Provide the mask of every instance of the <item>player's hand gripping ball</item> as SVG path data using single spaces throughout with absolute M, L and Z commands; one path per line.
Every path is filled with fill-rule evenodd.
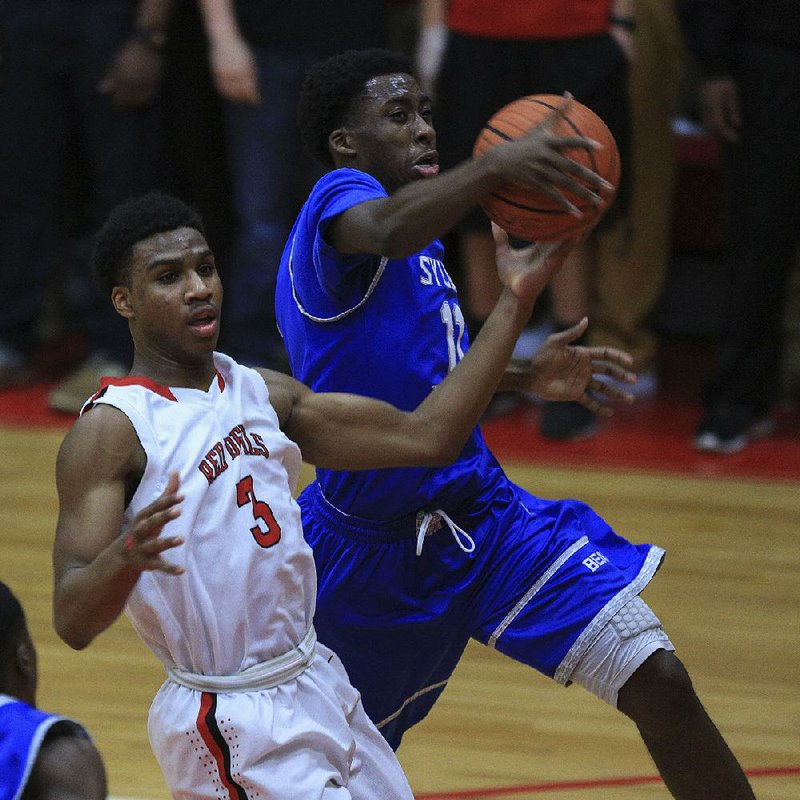
M 567 189 L 559 189 L 583 214 L 579 217 L 562 208 L 547 195 L 509 184 L 492 193 L 481 204 L 488 217 L 512 236 L 532 243 L 570 239 L 586 234 L 596 225 L 612 201 L 620 176 L 620 160 L 618 148 L 612 134 L 601 118 L 587 107 L 573 99 L 565 111 L 557 114 L 551 129 L 552 135 L 573 137 L 580 136 L 597 141 L 601 146 L 597 149 L 572 148 L 564 151 L 564 155 L 588 168 L 609 182 L 615 188 L 604 193 L 604 204 L 594 206 L 590 201 L 578 198 Z M 516 100 L 497 111 L 481 130 L 473 149 L 473 155 L 478 156 L 500 143 L 517 138 L 526 133 L 564 105 L 564 97 L 557 95 L 529 95 Z

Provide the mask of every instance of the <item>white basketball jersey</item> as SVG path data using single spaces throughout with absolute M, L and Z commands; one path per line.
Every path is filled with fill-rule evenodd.
M 302 536 L 300 512 L 294 498 L 301 462 L 299 448 L 280 431 L 262 376 L 221 354 L 214 354 L 217 375 L 207 391 L 162 386 L 147 379 L 132 377 L 113 381 L 94 398 L 93 403 L 107 403 L 127 414 L 148 457 L 144 475 L 124 515 L 125 525 L 163 493 L 171 472 L 180 474 L 181 515 L 166 525 L 162 535 L 181 535 L 186 543 L 165 552 L 164 558 L 185 568 L 184 574 L 176 576 L 158 572 L 142 572 L 125 608 L 138 634 L 165 665 L 204 675 L 231 675 L 290 651 L 302 640 L 312 623 L 317 582 L 312 555 Z

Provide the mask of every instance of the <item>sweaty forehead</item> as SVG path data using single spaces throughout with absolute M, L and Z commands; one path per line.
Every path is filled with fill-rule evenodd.
M 365 100 L 383 102 L 389 99 L 405 96 L 414 92 L 419 92 L 417 81 L 410 75 L 403 73 L 394 73 L 372 77 L 366 81 L 363 96 Z

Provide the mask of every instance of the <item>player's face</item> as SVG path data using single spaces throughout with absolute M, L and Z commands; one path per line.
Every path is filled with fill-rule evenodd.
M 156 234 L 139 242 L 133 247 L 130 286 L 115 288 L 113 297 L 116 308 L 131 321 L 138 349 L 144 346 L 175 360 L 212 353 L 218 340 L 222 294 L 222 286 L 211 250 L 201 233 L 192 228 L 180 228 L 172 231 Z
M 356 160 L 350 165 L 374 175 L 389 193 L 412 181 L 437 175 L 439 171 L 435 132 L 432 122 L 431 99 L 422 92 L 414 78 L 404 72 L 374 77 L 367 81 L 363 95 L 355 101 L 353 112 L 354 123 L 350 129 Z

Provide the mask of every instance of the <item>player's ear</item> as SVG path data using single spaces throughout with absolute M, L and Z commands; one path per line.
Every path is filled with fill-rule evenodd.
M 338 128 L 330 133 L 328 140 L 331 151 L 334 159 L 340 158 L 344 160 L 351 160 L 358 154 L 354 145 L 353 132 L 347 128 Z
M 118 285 L 113 288 L 111 294 L 111 299 L 115 309 L 120 315 L 126 318 L 132 318 L 134 313 L 130 303 L 130 291 L 129 287 L 122 285 Z
M 16 655 L 17 665 L 20 672 L 27 676 L 35 674 L 36 668 L 36 660 L 35 653 L 29 641 L 22 641 L 17 645 Z
M 26 629 L 24 634 L 17 646 L 15 653 L 15 668 L 25 690 L 30 696 L 27 701 L 31 702 L 35 697 L 38 676 L 37 665 L 37 655 L 35 647 L 29 633 Z

